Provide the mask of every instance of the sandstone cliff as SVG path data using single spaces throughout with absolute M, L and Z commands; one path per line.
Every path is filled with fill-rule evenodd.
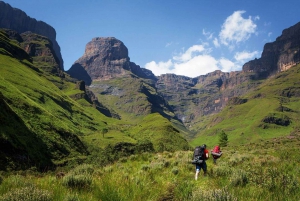
M 59 61 L 55 53 L 53 48 L 52 43 L 47 37 L 30 32 L 25 32 L 21 34 L 13 30 L 7 29 L 0 29 L 5 32 L 10 39 L 15 40 L 18 44 L 27 54 L 27 56 L 34 65 L 35 66 L 44 71 L 60 77 L 64 77 L 64 73 L 61 69 L 59 65 Z
M 59 66 L 62 71 L 63 69 L 63 60 L 60 51 L 60 47 L 57 42 L 56 39 L 56 32 L 54 28 L 44 22 L 40 21 L 37 21 L 36 19 L 29 17 L 26 13 L 19 9 L 11 7 L 9 4 L 5 3 L 2 1 L 0 1 L 0 28 L 5 28 L 9 29 L 14 30 L 21 34 L 21 33 L 29 31 L 37 34 L 45 36 L 51 40 L 55 54 L 59 61 Z
M 87 85 L 90 85 L 92 80 L 107 80 L 118 77 L 122 77 L 130 72 L 139 77 L 144 78 L 156 79 L 155 78 L 151 71 L 143 70 L 139 66 L 132 62 L 130 62 L 130 58 L 128 56 L 128 50 L 126 46 L 119 40 L 113 37 L 98 37 L 91 40 L 86 46 L 84 55 L 76 61 L 68 71 L 69 74 L 73 77 L 82 80 L 84 80 Z
M 295 65 L 300 62 L 300 22 L 293 26 L 282 31 L 282 35 L 277 38 L 275 42 L 265 44 L 261 58 L 250 61 L 243 65 L 243 72 L 252 72 L 256 73 L 257 77 L 267 77 L 278 72 L 284 71 Z

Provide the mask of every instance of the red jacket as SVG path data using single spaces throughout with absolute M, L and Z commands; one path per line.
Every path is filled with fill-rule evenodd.
M 204 151 L 204 155 L 203 156 L 204 160 L 207 160 L 209 157 L 209 152 L 206 148 Z

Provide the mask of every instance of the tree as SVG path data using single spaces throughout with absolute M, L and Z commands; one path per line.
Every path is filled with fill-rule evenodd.
M 104 133 L 105 135 L 108 131 L 108 129 L 107 128 L 103 128 L 101 132 L 103 136 L 104 139 Z
M 228 143 L 228 137 L 226 133 L 222 130 L 222 131 L 219 135 L 219 145 L 222 147 L 226 147 Z

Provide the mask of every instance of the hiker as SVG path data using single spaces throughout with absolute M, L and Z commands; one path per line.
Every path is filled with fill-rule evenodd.
M 202 167 L 204 174 L 204 176 L 206 176 L 207 170 L 207 166 L 205 161 L 209 158 L 209 153 L 207 149 L 205 144 L 201 145 L 203 146 L 199 146 L 195 148 L 194 153 L 194 159 L 192 163 L 195 164 L 196 168 L 195 179 L 196 180 L 198 179 L 198 175 Z
M 216 145 L 218 146 L 215 146 L 213 150 L 212 149 L 211 154 L 213 157 L 213 163 L 216 164 L 217 159 L 221 157 L 222 153 L 221 149 L 220 151 L 220 146 Z

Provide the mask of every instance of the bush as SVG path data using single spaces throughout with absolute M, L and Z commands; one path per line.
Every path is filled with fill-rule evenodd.
M 92 177 L 91 175 L 83 174 L 78 175 L 72 174 L 67 174 L 63 179 L 62 184 L 68 187 L 73 188 L 89 188 L 91 186 L 92 182 Z
M 93 174 L 94 170 L 93 166 L 89 164 L 83 164 L 76 167 L 76 168 L 72 170 L 72 173 L 77 175 L 80 174 L 89 174 L 89 175 Z
M 175 166 L 172 170 L 172 172 L 175 176 L 176 175 L 179 173 L 179 169 L 176 167 Z
M 37 188 L 33 186 L 28 186 L 30 187 L 26 187 L 12 190 L 5 194 L 1 197 L 0 198 L 1 201 L 51 201 L 53 200 L 52 195 L 53 194 L 46 190 L 37 189 Z
M 231 177 L 230 182 L 231 180 L 231 185 L 236 186 L 244 186 L 248 183 L 248 179 L 247 174 L 244 170 L 238 170 L 234 171 Z
M 231 175 L 232 171 L 230 167 L 226 166 L 218 166 L 214 168 L 214 175 L 217 176 L 227 176 Z
M 229 193 L 227 189 L 225 188 L 221 189 L 217 189 L 205 191 L 198 190 L 198 191 L 193 192 L 192 199 L 192 201 L 204 200 L 207 201 L 237 201 L 238 199 Z
M 93 167 L 92 165 L 84 164 L 77 167 L 71 171 L 64 177 L 62 182 L 65 186 L 73 188 L 88 188 L 91 186 L 92 182 L 92 175 L 94 171 Z
M 145 171 L 149 170 L 151 168 L 149 166 L 144 164 L 145 165 L 142 165 L 141 169 Z
M 77 194 L 67 194 L 67 195 L 64 199 L 64 201 L 78 201 L 81 199 L 79 199 Z

